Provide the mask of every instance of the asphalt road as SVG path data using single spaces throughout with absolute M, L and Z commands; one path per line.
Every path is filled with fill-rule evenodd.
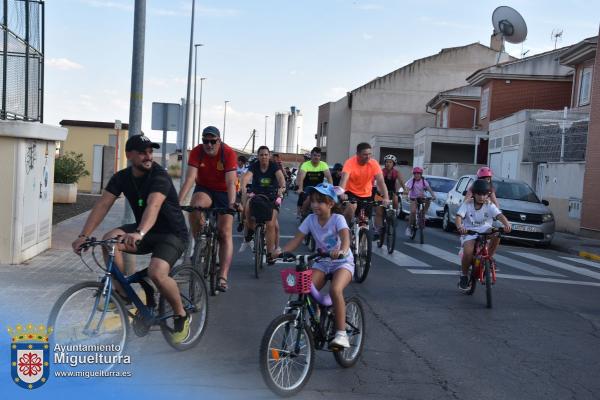
M 600 358 L 600 264 L 551 250 L 506 244 L 501 246 L 498 259 L 499 275 L 493 290 L 494 308 L 486 309 L 484 288 L 480 285 L 472 297 L 458 293 L 458 235 L 443 232 L 439 227 L 427 227 L 424 247 L 403 237 L 405 222 L 399 221 L 395 256 L 374 255 L 371 272 L 363 284 L 350 284 L 346 294 L 359 296 L 363 303 L 367 320 L 365 349 L 360 362 L 350 369 L 339 368 L 330 352 L 318 352 L 312 378 L 298 397 L 304 399 L 593 399 L 600 398 L 599 362 Z M 263 382 L 258 366 L 258 351 L 262 335 L 271 320 L 281 313 L 287 297 L 282 290 L 279 274 L 280 265 L 267 266 L 259 280 L 253 276 L 252 253 L 236 253 L 230 276 L 230 290 L 211 299 L 208 328 L 200 344 L 188 352 L 176 352 L 167 345 L 158 331 L 143 338 L 133 337 L 128 350 L 137 369 L 146 368 L 135 379 L 112 381 L 122 390 L 151 394 L 165 391 L 182 398 L 275 398 Z M 280 221 L 283 243 L 295 232 L 295 195 L 284 200 Z M 236 252 L 241 238 L 235 237 Z

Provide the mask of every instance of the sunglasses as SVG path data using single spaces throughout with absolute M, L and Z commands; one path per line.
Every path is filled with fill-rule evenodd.
M 202 142 L 202 143 L 206 145 L 207 144 L 215 145 L 218 141 L 218 139 L 204 139 L 203 137 Z

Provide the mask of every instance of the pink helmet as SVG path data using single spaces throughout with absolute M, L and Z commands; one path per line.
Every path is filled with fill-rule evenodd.
M 413 174 L 418 173 L 422 174 L 423 173 L 423 169 L 420 167 L 414 167 L 412 171 Z
M 488 167 L 487 166 L 485 167 L 481 167 L 477 172 L 477 177 L 479 178 L 492 177 L 493 175 L 493 174 L 492 170 Z

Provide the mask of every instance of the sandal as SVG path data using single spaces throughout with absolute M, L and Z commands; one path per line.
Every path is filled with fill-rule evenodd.
M 226 292 L 228 288 L 227 281 L 227 279 L 223 277 L 218 277 L 218 281 L 217 290 L 220 292 Z

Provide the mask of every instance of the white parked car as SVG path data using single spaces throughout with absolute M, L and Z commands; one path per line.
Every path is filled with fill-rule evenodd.
M 444 208 L 449 191 L 454 187 L 456 180 L 449 178 L 438 176 L 425 175 L 424 178 L 430 185 L 436 196 L 436 200 L 431 202 L 426 216 L 426 220 L 435 221 L 441 221 L 443 216 Z M 403 194 L 401 203 L 402 205 L 401 210 L 402 214 L 410 214 L 410 203 L 407 195 Z M 426 192 L 426 197 L 430 194 Z

